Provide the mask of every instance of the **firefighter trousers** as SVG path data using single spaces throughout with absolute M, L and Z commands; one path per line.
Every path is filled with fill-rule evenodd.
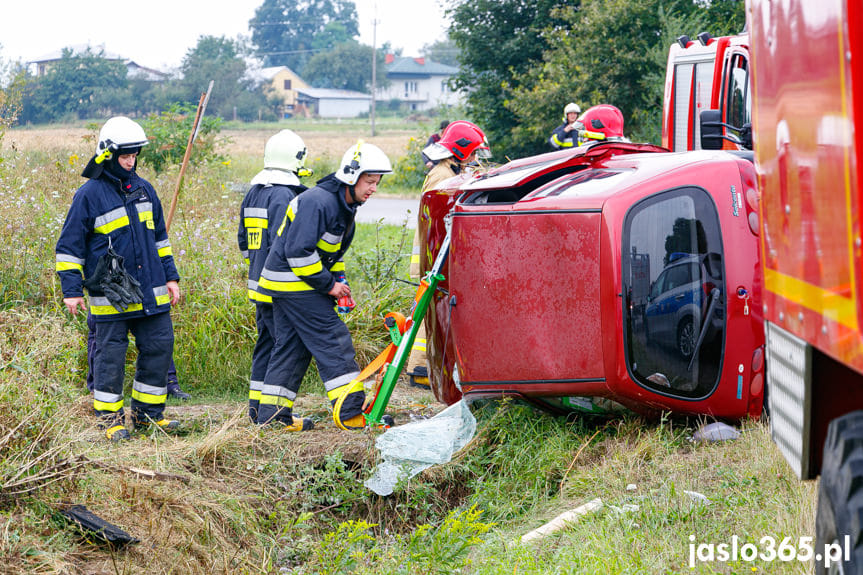
M 257 422 L 258 409 L 265 378 L 275 342 L 275 330 L 273 316 L 273 307 L 271 303 L 256 302 L 256 321 L 258 337 L 253 351 L 249 395 L 249 416 L 253 422 Z
M 149 420 L 158 421 L 162 419 L 167 393 L 167 372 L 172 359 L 174 337 L 170 312 L 155 315 L 95 323 L 95 341 L 93 362 L 94 380 L 94 408 L 106 427 L 123 424 L 124 380 L 129 331 L 133 334 L 138 352 L 132 391 L 131 407 L 133 420 L 144 423 Z
M 334 309 L 335 302 L 331 296 L 317 292 L 290 295 L 288 297 L 273 297 L 273 324 L 275 328 L 275 340 L 261 393 L 257 419 L 258 424 L 280 422 L 290 425 L 292 421 L 292 407 L 312 357 L 316 360 L 317 367 L 332 404 L 344 393 L 352 389 L 359 371 L 349 330 Z M 353 391 L 350 400 L 343 402 L 341 414 L 343 419 L 360 414 L 365 393 Z

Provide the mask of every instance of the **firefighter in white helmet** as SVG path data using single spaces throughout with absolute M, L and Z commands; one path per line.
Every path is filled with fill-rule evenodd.
M 148 142 L 142 127 L 127 117 L 112 117 L 101 128 L 95 153 L 81 175 L 89 179 L 76 192 L 56 245 L 56 270 L 60 278 L 66 307 L 74 315 L 87 309 L 84 299 L 84 287 L 88 291 L 89 309 L 95 322 L 94 385 L 94 408 L 109 439 L 115 441 L 130 439 L 130 434 L 124 424 L 124 398 L 123 389 L 128 333 L 133 333 L 138 351 L 131 403 L 132 417 L 134 425 L 155 425 L 164 430 L 175 430 L 180 423 L 163 417 L 167 388 L 166 376 L 172 357 L 174 337 L 169 309 L 180 301 L 179 276 L 173 259 L 160 201 L 153 187 L 136 173 L 137 154 Z
M 365 398 L 362 381 L 356 379 L 360 372 L 349 330 L 334 309 L 337 301 L 351 296 L 351 291 L 344 277 L 345 269 L 343 257 L 354 236 L 356 210 L 375 192 L 383 174 L 392 172 L 390 160 L 378 147 L 360 141 L 346 151 L 336 172 L 318 181 L 316 186 L 300 194 L 290 202 L 258 282 L 259 292 L 272 298 L 276 339 L 263 383 L 257 415 L 257 424 L 279 424 L 288 431 L 303 431 L 311 428 L 311 420 L 293 417 L 292 408 L 304 375 L 313 356 L 333 408 L 334 421 L 340 429 L 364 429 L 365 422 L 361 407 Z
M 549 138 L 549 142 L 551 146 L 557 149 L 566 148 L 570 148 L 577 145 L 577 140 L 578 134 L 575 125 L 577 119 L 581 111 L 580 107 L 575 102 L 570 102 L 565 106 L 563 123 L 554 130 Z
M 304 167 L 308 149 L 301 137 L 291 130 L 285 129 L 269 138 L 265 146 L 264 159 L 264 169 L 255 175 L 240 207 L 240 219 L 237 238 L 239 248 L 248 267 L 247 289 L 248 297 L 256 306 L 257 341 L 253 351 L 249 393 L 249 416 L 253 422 L 257 422 L 257 414 L 265 377 L 275 340 L 275 330 L 273 319 L 272 297 L 261 292 L 259 288 L 260 275 L 289 203 L 299 194 L 307 189 L 299 180 L 299 176 L 310 176 L 311 172 Z

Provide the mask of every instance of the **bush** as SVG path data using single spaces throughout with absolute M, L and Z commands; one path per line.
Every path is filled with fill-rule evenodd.
M 171 165 L 178 165 L 182 163 L 196 114 L 196 107 L 189 104 L 180 104 L 174 103 L 167 110 L 157 114 L 151 114 L 141 122 L 151 144 L 142 149 L 140 156 L 141 161 L 159 174 Z M 223 120 L 220 118 L 206 115 L 200 119 L 199 132 L 194 144 L 194 153 L 190 158 L 190 163 L 201 164 L 224 161 L 223 157 L 215 151 Z
M 387 177 L 387 184 L 389 185 L 413 189 L 419 191 L 422 187 L 426 174 L 425 166 L 421 154 L 427 137 L 419 138 L 411 137 L 406 148 L 406 154 L 398 158 L 393 167 L 393 171 L 392 175 Z

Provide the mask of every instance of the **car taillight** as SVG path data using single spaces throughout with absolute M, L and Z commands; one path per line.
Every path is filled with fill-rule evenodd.
M 743 195 L 745 200 L 748 224 L 751 232 L 757 236 L 760 234 L 759 209 L 760 196 L 758 189 L 755 169 L 752 163 L 747 161 L 740 161 L 738 164 L 744 191 Z

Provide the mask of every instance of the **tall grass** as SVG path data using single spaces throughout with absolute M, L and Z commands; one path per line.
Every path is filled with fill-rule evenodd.
M 608 420 L 550 418 L 516 402 L 477 404 L 478 434 L 448 465 L 434 467 L 398 486 L 392 497 L 380 498 L 361 485 L 377 461 L 373 434 L 345 434 L 329 423 L 330 407 L 314 369 L 303 386 L 297 409 L 319 423 L 314 432 L 282 435 L 247 424 L 244 407 L 254 328 L 254 308 L 245 298 L 244 267 L 235 243 L 242 184 L 258 171 L 259 158 L 232 157 L 230 162 L 188 172 L 170 235 L 182 279 L 183 301 L 175 310 L 176 362 L 184 387 L 195 395 L 191 405 L 169 404 L 168 412 L 181 414 L 186 435 L 171 438 L 160 432 L 139 433 L 126 445 L 110 446 L 101 438 L 84 386 L 86 325 L 64 312 L 53 268 L 53 247 L 74 190 L 80 185 L 83 150 L 70 150 L 62 155 L 20 149 L 6 154 L 0 164 L 0 239 L 6 247 L 0 262 L 0 556 L 1 573 L 137 573 L 689 573 L 806 572 L 807 566 L 772 562 L 687 565 L 690 534 L 702 542 L 725 543 L 732 534 L 751 542 L 765 536 L 796 538 L 813 534 L 814 485 L 796 481 L 771 443 L 764 424 L 744 423 L 739 441 L 704 446 L 688 439 L 699 422 L 667 419 L 655 423 L 631 416 Z M 381 318 L 387 310 L 407 311 L 413 289 L 404 283 L 411 234 L 398 227 L 361 224 L 347 260 L 348 277 L 359 305 L 346 319 L 363 365 L 388 342 Z M 80 503 L 141 539 L 139 544 L 116 550 L 74 530 L 57 512 L 69 503 Z M 606 505 L 565 530 L 529 545 L 519 537 L 560 513 L 598 496 Z M 389 405 L 399 420 L 439 410 L 428 393 L 399 386 Z M 177 172 L 170 171 L 152 179 L 167 208 Z M 708 502 L 685 492 L 703 493 Z

